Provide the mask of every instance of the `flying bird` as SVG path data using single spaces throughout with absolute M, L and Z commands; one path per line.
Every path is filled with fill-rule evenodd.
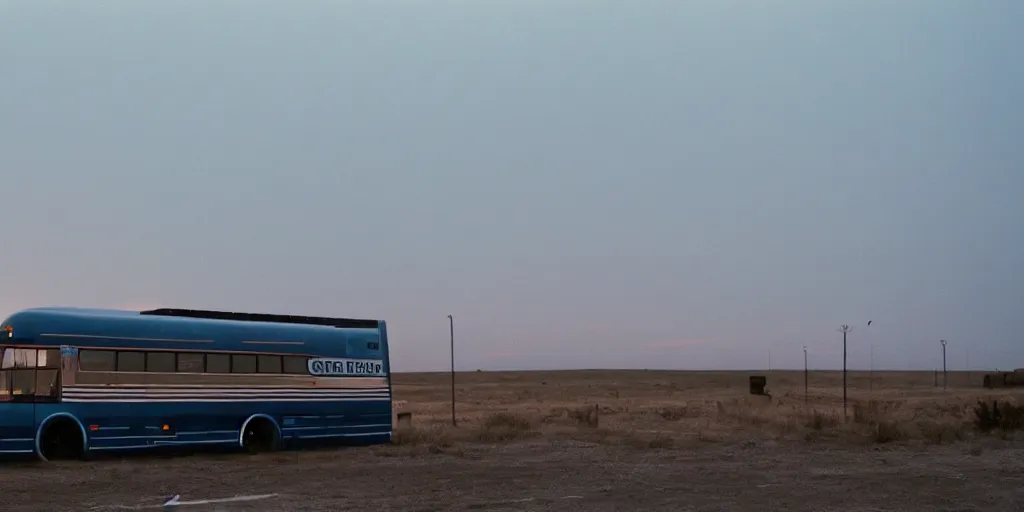
M 868 321 L 867 325 L 870 326 L 872 322 L 873 321 Z

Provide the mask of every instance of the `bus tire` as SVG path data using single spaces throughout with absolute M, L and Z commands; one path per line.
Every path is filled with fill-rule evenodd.
M 38 456 L 42 461 L 76 459 L 80 460 L 85 459 L 86 452 L 85 447 L 85 441 L 81 425 L 75 420 L 68 416 L 61 416 L 52 419 L 42 426 L 39 438 Z
M 266 416 L 259 415 L 250 417 L 243 425 L 241 436 L 241 445 L 243 449 L 252 454 L 277 451 L 280 447 L 281 437 L 278 427 L 275 422 Z

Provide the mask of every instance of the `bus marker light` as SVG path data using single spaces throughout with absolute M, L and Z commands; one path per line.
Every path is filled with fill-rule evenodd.
M 90 431 L 97 431 L 99 430 L 99 426 L 97 425 L 90 425 L 89 428 Z

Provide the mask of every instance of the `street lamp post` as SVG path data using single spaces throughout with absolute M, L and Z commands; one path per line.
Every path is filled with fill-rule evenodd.
M 970 361 L 969 346 L 965 351 L 965 362 L 967 373 L 967 379 L 968 387 L 972 386 L 971 385 L 972 379 L 972 374 L 970 365 Z
M 873 339 L 868 338 L 870 339 L 869 352 L 869 393 L 873 393 L 873 345 L 874 347 Z M 873 322 L 869 320 L 866 326 L 870 327 Z M 870 331 L 870 329 L 867 330 Z
M 869 347 L 869 393 L 873 393 L 873 342 Z
M 455 399 L 455 379 L 454 356 L 454 326 L 453 317 L 450 313 L 448 317 L 450 325 L 450 344 L 451 366 L 451 420 L 453 427 L 456 426 Z
M 807 348 L 804 344 L 803 349 L 805 367 L 804 371 L 805 391 L 805 404 L 809 403 L 808 402 L 808 398 L 809 378 L 808 363 Z
M 843 393 L 844 415 L 844 421 L 848 420 L 847 411 L 847 334 L 852 331 L 852 327 L 844 323 L 839 330 L 839 331 L 843 333 Z
M 947 388 L 947 381 L 948 381 L 947 377 L 946 354 L 946 350 L 947 340 L 940 340 L 942 348 L 943 366 L 943 386 L 944 392 Z

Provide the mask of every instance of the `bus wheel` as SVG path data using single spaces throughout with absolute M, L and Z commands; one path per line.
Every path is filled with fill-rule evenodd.
M 43 460 L 84 459 L 84 441 L 79 425 L 74 421 L 68 418 L 57 418 L 47 424 L 40 438 L 40 455 Z
M 242 438 L 242 446 L 250 453 L 256 453 L 277 451 L 279 443 L 279 437 L 276 426 L 272 422 L 265 418 L 259 417 L 254 417 L 247 422 Z

